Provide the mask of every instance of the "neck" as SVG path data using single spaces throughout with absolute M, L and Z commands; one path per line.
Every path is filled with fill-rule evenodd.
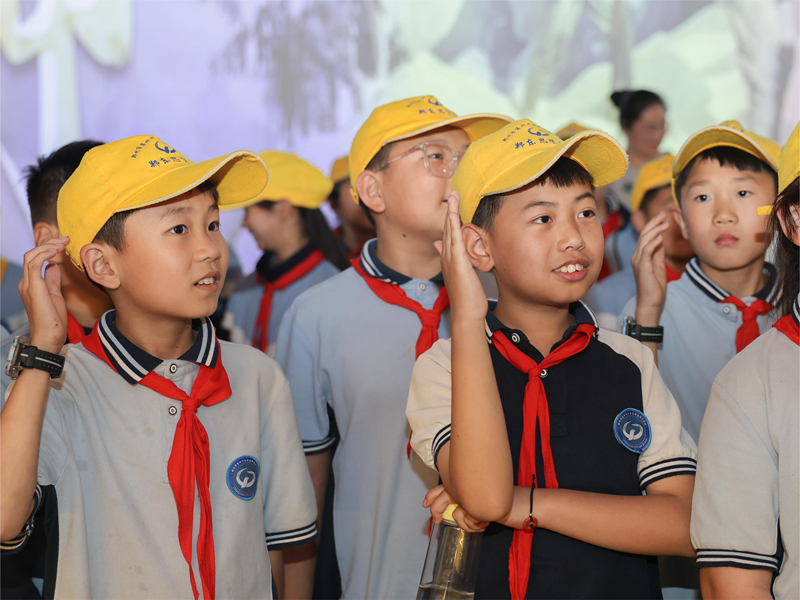
M 665 256 L 665 262 L 667 266 L 680 275 L 684 271 L 686 266 L 691 259 L 690 258 L 685 259 L 681 258 L 676 259 L 676 258 Z
M 348 223 L 343 222 L 341 225 L 342 229 L 342 241 L 348 250 L 354 250 L 362 248 L 365 243 L 374 237 L 374 231 L 359 229 Z
M 574 316 L 570 314 L 568 306 L 550 306 L 533 304 L 528 301 L 523 301 L 499 287 L 498 292 L 498 302 L 494 312 L 495 316 L 506 326 L 523 331 L 532 345 L 538 349 L 544 358 L 548 355 L 553 345 L 560 341 L 566 330 L 574 321 Z
M 764 258 L 760 256 L 757 260 L 743 267 L 732 270 L 719 270 L 701 261 L 700 268 L 709 279 L 732 295 L 740 299 L 752 296 L 765 286 L 768 278 L 764 271 Z
M 71 265 L 65 268 L 62 264 L 62 281 L 61 290 L 67 309 L 82 327 L 89 328 L 93 327 L 96 321 L 106 312 L 114 307 L 110 296 L 89 282 L 84 273 L 80 272 Z
M 280 247 L 273 250 L 275 257 L 275 265 L 279 265 L 292 257 L 309 244 L 309 236 L 301 235 L 285 241 Z
M 652 155 L 651 153 L 645 154 L 633 148 L 628 148 L 627 152 L 629 157 L 629 161 L 635 168 L 639 169 L 647 163 L 653 160 L 657 157 L 657 153 Z
M 377 255 L 380 261 L 392 269 L 409 277 L 417 279 L 430 279 L 441 273 L 441 259 L 432 242 L 425 241 L 408 237 L 402 234 L 398 235 L 391 232 L 383 232 L 378 234 L 378 242 Z
M 169 318 L 140 311 L 133 308 L 118 305 L 115 323 L 120 332 L 130 341 L 149 354 L 163 360 L 177 359 L 190 349 L 196 337 L 196 333 L 192 328 L 192 319 Z

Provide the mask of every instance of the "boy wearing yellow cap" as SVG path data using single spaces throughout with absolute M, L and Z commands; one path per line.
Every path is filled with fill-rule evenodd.
M 0 539 L 23 544 L 31 531 L 41 486 L 53 485 L 56 493 L 59 537 L 57 574 L 54 589 L 55 598 L 124 597 L 271 597 L 282 582 L 281 547 L 310 541 L 316 534 L 313 489 L 306 470 L 287 383 L 275 362 L 249 347 L 218 341 L 208 316 L 214 312 L 228 265 L 228 250 L 219 228 L 218 207 L 242 205 L 260 193 L 268 180 L 265 165 L 256 155 L 243 151 L 195 164 L 155 136 L 139 136 L 92 148 L 60 191 L 57 218 L 63 237 L 49 240 L 25 255 L 25 277 L 19 287 L 31 321 L 31 339 L 17 339 L 7 367 L 15 382 L 0 416 Z M 107 290 L 116 308 L 102 315 L 91 335 L 59 356 L 68 328 L 58 269 L 49 264 L 42 277 L 42 265 L 61 251 L 93 282 Z
M 336 160 L 332 167 L 331 176 L 334 186 L 328 199 L 331 207 L 336 212 L 341 224 L 336 232 L 346 249 L 351 259 L 358 257 L 364 244 L 375 237 L 376 232 L 374 224 L 369 220 L 368 214 L 352 201 L 350 191 L 351 187 L 348 156 L 344 156 Z
M 428 465 L 438 469 L 447 491 L 433 490 L 426 499 L 438 521 L 443 503 L 454 501 L 479 524 L 466 519 L 465 526 L 487 525 L 482 544 L 475 598 L 660 598 L 657 566 L 652 555 L 660 553 L 692 554 L 688 533 L 695 455 L 693 444 L 682 432 L 679 412 L 647 349 L 633 339 L 599 328 L 592 313 L 580 300 L 598 276 L 603 258 L 603 230 L 595 212 L 594 185 L 605 185 L 624 175 L 628 163 L 622 147 L 609 135 L 590 129 L 564 142 L 529 120 L 521 120 L 471 145 L 456 174 L 441 249 L 444 275 L 451 296 L 452 340 L 440 340 L 416 362 L 406 412 L 414 432 L 411 444 Z M 495 272 L 500 292 L 497 303 L 487 303 L 472 269 Z
M 320 170 L 294 154 L 270 151 L 259 155 L 270 168 L 270 181 L 260 196 L 247 204 L 243 225 L 249 230 L 264 253 L 256 265 L 256 270 L 238 284 L 227 305 L 222 324 L 230 333 L 231 342 L 250 344 L 273 357 L 279 327 L 284 313 L 299 294 L 334 275 L 349 265 L 344 248 L 331 231 L 320 208 L 333 187 L 330 179 Z
M 633 335 L 653 335 L 656 342 L 646 342 L 657 357 L 659 369 L 679 405 L 685 429 L 697 442 L 704 412 L 714 378 L 728 361 L 772 324 L 776 287 L 775 268 L 764 259 L 767 217 L 757 214 L 757 207 L 774 203 L 780 147 L 773 141 L 746 130 L 736 121 L 728 121 L 719 125 L 705 128 L 690 136 L 678 152 L 672 168 L 672 190 L 681 211 L 676 214 L 683 234 L 697 255 L 687 265 L 680 279 L 667 284 L 664 237 L 669 225 L 666 213 L 654 218 L 643 230 L 632 260 L 637 284 L 637 296 L 626 305 L 617 326 Z
M 679 209 L 674 202 L 670 185 L 674 155 L 666 154 L 643 166 L 634 184 L 631 194 L 631 223 L 638 235 L 652 219 L 663 212 L 667 214 L 668 229 L 662 234 L 665 253 L 664 259 L 668 282 L 678 279 L 686 264 L 694 255 L 690 245 L 681 232 L 676 215 Z M 584 300 L 596 314 L 600 326 L 612 330 L 616 328 L 618 317 L 629 300 L 637 294 L 634 272 L 629 266 L 596 283 L 590 290 Z
M 436 474 L 407 454 L 409 432 L 403 409 L 415 358 L 439 337 L 449 335 L 448 299 L 442 283 L 440 258 L 433 244 L 440 239 L 452 174 L 469 143 L 502 127 L 509 120 L 496 115 L 483 114 L 458 117 L 430 95 L 393 102 L 376 108 L 355 136 L 349 155 L 353 199 L 360 201 L 376 222 L 377 238 L 367 243 L 353 267 L 301 295 L 285 314 L 278 338 L 276 357 L 290 382 L 303 443 L 321 507 L 329 473 L 334 474 L 333 530 L 344 598 L 414 598 L 427 545 L 428 516 L 419 501 L 436 482 Z M 341 437 L 335 455 L 331 456 L 335 425 Z
M 798 124 L 784 148 L 780 158 L 778 196 L 774 206 L 759 207 L 762 212 L 770 213 L 769 236 L 775 235 L 776 264 L 781 274 L 780 317 L 771 329 L 734 357 L 715 378 L 701 430 L 697 474 L 691 525 L 692 542 L 696 549 L 703 598 L 716 599 L 739 597 L 788 599 L 800 597 L 800 509 L 798 431 L 800 416 L 799 382 L 800 344 L 800 196 L 798 184 L 800 173 L 800 128 Z

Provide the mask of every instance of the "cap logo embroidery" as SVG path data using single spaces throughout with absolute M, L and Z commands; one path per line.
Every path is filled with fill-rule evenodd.
M 650 444 L 652 437 L 651 429 L 648 418 L 641 411 L 632 408 L 628 408 L 619 413 L 614 420 L 614 434 L 619 443 L 632 452 L 639 454 L 643 453 Z
M 165 153 L 170 154 L 174 153 L 177 151 L 175 149 L 171 149 L 168 145 L 164 144 L 164 147 L 159 146 L 159 142 L 157 140 L 155 143 L 155 148 Z
M 246 501 L 250 500 L 255 496 L 258 489 L 256 485 L 260 471 L 260 462 L 254 457 L 245 455 L 238 458 L 233 461 L 227 470 L 226 481 L 228 488 L 236 497 Z

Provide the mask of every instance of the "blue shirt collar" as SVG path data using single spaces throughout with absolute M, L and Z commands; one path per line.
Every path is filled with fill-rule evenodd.
M 379 280 L 396 285 L 402 285 L 412 280 L 412 278 L 398 272 L 385 265 L 377 256 L 377 251 L 378 239 L 374 238 L 363 245 L 359 261 L 362 268 L 367 274 Z M 430 279 L 432 283 L 443 285 L 444 281 L 441 273 Z

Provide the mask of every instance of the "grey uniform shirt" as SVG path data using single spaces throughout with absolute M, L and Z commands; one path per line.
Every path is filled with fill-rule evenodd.
M 800 598 L 799 565 L 800 551 L 798 509 L 799 486 L 798 423 L 800 416 L 800 347 L 780 330 L 771 329 L 735 356 L 715 379 L 702 427 L 691 520 L 691 539 L 697 550 L 697 567 L 731 567 L 768 570 L 777 574 L 772 589 L 775 599 Z M 793 315 L 795 322 L 800 322 L 800 300 L 795 300 Z
M 289 272 L 306 258 L 314 251 L 314 246 L 308 246 L 277 267 L 270 264 L 271 254 L 265 254 L 259 262 L 255 271 L 240 281 L 228 302 L 221 326 L 230 331 L 231 342 L 251 345 L 265 287 L 263 281 L 272 281 Z M 275 346 L 281 321 L 284 314 L 296 297 L 305 291 L 338 273 L 339 269 L 327 260 L 323 260 L 306 274 L 283 289 L 273 291 L 269 321 L 267 355 L 274 356 Z
M 58 569 L 54 595 L 61 598 L 193 598 L 188 569 L 178 541 L 178 513 L 166 471 L 182 403 L 135 383 L 152 370 L 189 394 L 201 363 L 210 366 L 223 359 L 233 392 L 230 398 L 213 406 L 201 406 L 196 415 L 209 434 L 210 482 L 216 573 L 217 598 L 272 598 L 272 583 L 268 549 L 309 542 L 316 536 L 316 503 L 297 429 L 289 387 L 276 363 L 255 349 L 222 341 L 218 347 L 210 320 L 199 322 L 196 344 L 181 359 L 161 361 L 133 345 L 114 327 L 112 310 L 101 318 L 97 328 L 102 345 L 115 369 L 80 344 L 69 347 L 63 374 L 51 389 L 42 432 L 38 473 L 38 485 L 54 485 L 57 493 L 59 530 Z M 257 472 L 255 495 L 248 501 L 236 495 L 236 463 L 250 457 L 249 470 Z M 199 497 L 195 497 L 192 544 L 195 579 L 202 596 L 196 550 L 200 513 Z M 253 473 L 246 473 L 237 484 L 247 486 Z
M 308 454 L 327 450 L 333 443 L 327 407 L 332 408 L 341 438 L 332 465 L 335 481 L 333 512 L 336 552 L 345 599 L 395 599 L 416 597 L 428 541 L 429 511 L 421 506 L 426 492 L 438 483 L 437 473 L 423 464 L 413 452 L 409 461 L 406 450 L 410 432 L 405 416 L 405 405 L 415 359 L 415 346 L 422 326 L 416 313 L 384 301 L 375 294 L 357 272 L 351 268 L 300 295 L 284 316 L 278 339 L 276 356 L 290 382 L 304 448 Z M 439 296 L 441 277 L 432 281 L 405 277 L 380 264 L 375 254 L 375 239 L 364 246 L 361 259 L 362 268 L 372 276 L 395 283 L 411 298 L 430 310 Z M 449 310 L 443 314 L 438 336 L 449 337 Z
M 708 279 L 701 270 L 698 259 L 694 258 L 688 263 L 684 272 L 679 279 L 668 284 L 666 298 L 660 322 L 664 329 L 664 340 L 658 351 L 658 368 L 680 408 L 683 426 L 697 443 L 701 425 L 714 378 L 736 354 L 736 332 L 743 322 L 741 312 L 732 304 L 722 303 L 730 294 Z M 767 285 L 753 296 L 740 299 L 749 306 L 758 298 L 774 302 L 774 267 L 767 265 L 766 270 L 772 275 Z M 628 302 L 619 318 L 618 327 L 620 331 L 625 317 L 635 317 L 636 297 Z M 772 312 L 756 318 L 762 333 L 771 327 L 775 320 Z

